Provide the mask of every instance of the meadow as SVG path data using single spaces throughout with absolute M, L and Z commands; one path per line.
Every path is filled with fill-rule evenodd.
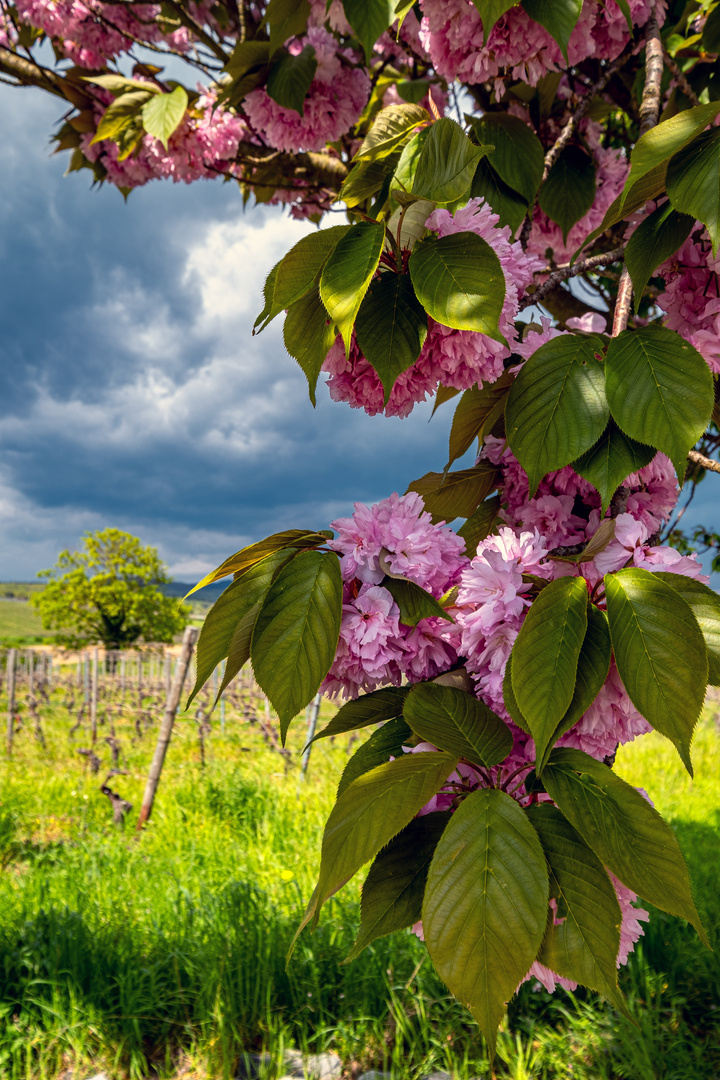
M 376 942 L 350 964 L 343 965 L 356 930 L 359 884 L 352 883 L 330 902 L 316 932 L 304 932 L 287 969 L 285 955 L 314 884 L 323 825 L 342 769 L 357 741 L 351 736 L 316 743 L 305 779 L 299 771 L 306 723 L 298 718 L 282 751 L 274 720 L 250 679 L 234 684 L 222 718 L 205 697 L 178 718 L 150 824 L 138 839 L 133 834 L 164 695 L 160 685 L 127 688 L 124 698 L 110 676 L 101 683 L 98 741 L 93 749 L 73 667 L 48 691 L 36 690 L 37 709 L 26 709 L 27 686 L 19 686 L 20 720 L 11 756 L 0 759 L 0 1073 L 3 1080 L 82 1080 L 102 1070 L 115 1079 L 233 1077 L 243 1054 L 265 1049 L 277 1057 L 285 1047 L 337 1051 L 350 1078 L 372 1067 L 409 1080 L 443 1069 L 462 1080 L 492 1075 L 476 1027 L 435 976 L 422 945 L 408 931 Z M 523 1080 L 716 1080 L 720 1073 L 720 748 L 712 707 L 707 709 L 693 748 L 697 780 L 688 780 L 671 745 L 653 734 L 620 752 L 617 770 L 629 781 L 646 789 L 676 829 L 694 880 L 697 903 L 717 952 L 704 950 L 689 927 L 656 911 L 621 980 L 636 1027 L 589 992 L 550 994 L 527 983 L 514 1000 L 500 1035 L 496 1075 Z M 114 768 L 107 784 L 134 805 L 123 829 L 113 825 L 110 801 L 98 790 Z M 335 710 L 323 702 L 322 722 Z

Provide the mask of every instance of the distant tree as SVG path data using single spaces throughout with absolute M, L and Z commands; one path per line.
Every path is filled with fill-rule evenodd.
M 57 642 L 73 647 L 100 641 L 109 649 L 119 649 L 141 641 L 170 642 L 184 627 L 190 611 L 181 602 L 162 593 L 160 586 L 171 581 L 166 566 L 159 557 L 156 549 L 142 544 L 139 539 L 117 529 L 110 528 L 85 535 L 82 546 L 78 551 L 62 550 L 55 566 L 37 575 L 49 581 L 42 591 L 33 595 L 30 601 L 40 615 L 45 628 L 58 631 Z

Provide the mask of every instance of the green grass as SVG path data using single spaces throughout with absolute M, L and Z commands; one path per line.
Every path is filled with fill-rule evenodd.
M 304 722 L 292 727 L 286 756 L 270 746 L 256 719 L 260 701 L 247 695 L 227 709 L 224 735 L 216 712 L 202 750 L 193 716 L 178 719 L 150 826 L 138 841 L 132 831 L 154 745 L 160 694 L 120 701 L 116 692 L 101 700 L 100 771 L 94 776 L 77 750 L 89 746 L 87 726 L 68 737 L 81 701 L 68 684 L 39 705 L 45 748 L 25 710 L 11 760 L 0 761 L 0 1077 L 9 1080 L 49 1080 L 74 1067 L 80 1080 L 104 1068 L 115 1077 L 231 1077 L 241 1054 L 263 1048 L 279 1053 L 285 1045 L 338 1050 L 347 1069 L 376 1067 L 410 1080 L 434 1069 L 446 1069 L 461 1078 L 491 1076 L 476 1026 L 435 977 L 421 943 L 407 932 L 376 942 L 351 964 L 342 966 L 356 929 L 359 887 L 353 882 L 330 902 L 316 934 L 303 933 L 288 969 L 284 958 L 314 883 L 323 826 L 352 737 L 315 744 L 306 781 L 298 781 Z M 499 1040 L 498 1076 L 526 1080 L 708 1080 L 720 1074 L 720 963 L 685 925 L 654 911 L 645 936 L 621 978 L 637 1028 L 589 993 L 549 995 L 526 984 L 513 1004 Z M 719 869 L 720 752 L 716 728 L 708 719 L 697 734 L 694 756 L 698 781 L 687 780 L 671 744 L 653 735 L 621 753 L 617 768 L 626 779 L 645 787 L 676 828 L 695 881 L 697 901 L 712 940 L 720 945 Z M 121 745 L 120 774 L 108 782 L 135 805 L 125 832 L 112 826 L 109 801 L 98 792 L 111 766 L 109 745 L 103 741 L 112 726 Z
M 0 599 L 0 642 L 22 643 L 33 644 L 53 635 L 44 629 L 40 617 L 26 600 Z

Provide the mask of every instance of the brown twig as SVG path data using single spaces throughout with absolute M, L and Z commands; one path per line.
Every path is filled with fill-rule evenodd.
M 665 49 L 663 52 L 664 62 L 671 73 L 675 81 L 694 107 L 700 104 L 698 97 L 684 74 L 675 60 L 674 60 Z
M 694 450 L 690 450 L 687 455 L 688 459 L 695 464 L 699 465 L 709 471 L 720 473 L 720 463 Z
M 606 68 L 601 77 L 589 88 L 564 126 L 555 142 L 545 155 L 543 176 L 541 184 L 545 182 L 550 171 L 555 162 L 575 131 L 579 123 L 589 108 L 595 96 L 602 91 L 610 80 L 628 58 L 628 54 L 624 53 Z
M 535 289 L 535 291 L 524 296 L 519 305 L 519 311 L 537 303 L 563 281 L 599 267 L 610 264 L 623 258 L 625 248 L 624 244 L 606 253 L 595 255 L 573 265 L 569 264 L 553 270 L 545 281 Z
M 639 110 L 640 122 L 639 137 L 643 136 L 657 124 L 661 98 L 661 86 L 663 71 L 663 47 L 654 6 L 646 26 L 646 70 L 644 87 Z M 627 328 L 632 302 L 632 282 L 626 267 L 621 276 L 613 319 L 612 336 L 617 336 Z
M 219 59 L 221 60 L 224 66 L 229 58 L 223 49 L 185 9 L 177 0 L 167 0 L 167 3 L 177 15 L 181 22 Z

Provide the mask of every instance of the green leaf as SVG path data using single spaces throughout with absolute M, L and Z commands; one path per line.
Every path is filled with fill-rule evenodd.
M 350 230 L 350 225 L 339 225 L 319 230 L 304 237 L 290 249 L 273 270 L 273 278 L 266 283 L 265 307 L 256 320 L 255 327 L 262 331 L 280 313 L 305 296 L 313 290 L 320 272 L 340 241 Z
M 429 123 L 431 118 L 428 112 L 421 106 L 409 103 L 389 105 L 381 110 L 355 156 L 354 161 L 373 161 L 386 158 L 397 151 L 409 141 L 414 130 L 421 124 Z
M 363 886 L 361 905 L 361 921 L 356 940 L 345 962 L 353 960 L 371 942 L 386 935 L 413 925 L 421 919 L 423 898 L 429 866 L 440 838 L 451 817 L 450 811 L 430 813 L 414 819 L 376 856 Z
M 471 188 L 471 197 L 479 197 L 484 199 L 499 216 L 499 226 L 509 225 L 512 234 L 516 233 L 528 213 L 528 203 L 522 196 L 502 181 L 487 159 L 483 159 L 478 164 Z
M 244 76 L 249 72 L 267 64 L 270 57 L 269 42 L 261 40 L 238 41 L 224 69 L 235 80 Z
M 412 9 L 416 1 L 417 0 L 397 0 L 394 11 L 397 21 L 397 37 L 400 38 L 400 30 L 407 15 Z
M 387 576 L 381 584 L 391 594 L 397 605 L 400 613 L 400 623 L 410 627 L 416 627 L 420 621 L 427 618 L 439 617 L 451 622 L 455 621 L 451 617 L 431 594 L 412 581 L 401 578 Z
M 523 196 L 527 204 L 534 199 L 541 182 L 544 169 L 544 152 L 541 142 L 533 130 L 521 118 L 504 113 L 489 112 L 478 118 L 468 117 L 479 144 L 489 144 L 494 146 L 489 159 L 489 164 L 508 187 Z
M 285 548 L 314 548 L 327 543 L 333 534 L 328 531 L 319 532 L 295 529 L 283 531 L 247 547 L 231 556 L 216 569 L 207 575 L 190 590 L 184 599 L 205 586 L 232 574 L 236 577 L 245 572 L 252 566 L 275 552 Z
M 160 87 L 146 82 L 130 79 L 115 73 L 106 73 L 97 75 L 81 76 L 82 80 L 101 87 L 116 95 L 129 91 L 139 91 L 159 94 L 163 92 Z
M 408 491 L 415 491 L 423 497 L 425 508 L 431 515 L 435 521 L 451 521 L 456 518 L 469 518 L 498 482 L 496 468 L 476 468 L 446 473 L 428 473 L 408 486 Z
M 366 61 L 369 65 L 377 39 L 389 28 L 395 18 L 395 0 L 343 0 L 343 6 L 346 18 L 364 49 Z
M 490 534 L 499 520 L 500 498 L 497 494 L 486 500 L 470 515 L 462 526 L 457 531 L 458 535 L 465 541 L 466 552 L 471 559 L 477 552 L 478 544 Z
M 707 939 L 693 902 L 687 867 L 673 832 L 643 796 L 606 766 L 581 751 L 565 748 L 554 750 L 543 774 L 543 782 L 552 799 L 604 865 L 627 887 L 660 909 L 690 921 L 706 945 Z
M 338 711 L 331 721 L 318 733 L 314 736 L 313 742 L 319 739 L 334 736 L 397 718 L 402 716 L 404 699 L 409 691 L 409 687 L 388 687 L 377 690 L 345 703 Z
M 297 361 L 307 378 L 311 403 L 316 406 L 316 385 L 323 363 L 336 339 L 336 330 L 333 323 L 328 320 L 326 311 L 317 289 L 294 303 L 289 307 L 283 328 L 283 337 L 285 346 L 289 354 Z
M 142 121 L 146 132 L 160 140 L 167 151 L 168 140 L 181 123 L 188 106 L 188 94 L 182 86 L 178 86 L 170 93 L 164 93 L 153 96 L 142 108 Z
M 636 181 L 657 167 L 662 165 L 687 145 L 715 119 L 720 112 L 720 101 L 714 101 L 707 104 L 699 105 L 681 112 L 657 125 L 639 138 L 631 153 L 631 168 L 621 196 L 621 209 L 625 206 L 628 196 Z
M 712 242 L 715 257 L 720 243 L 720 131 L 716 128 L 701 134 L 680 153 L 675 155 L 668 164 L 666 183 L 667 193 L 675 209 L 691 216 L 687 232 L 688 236 L 695 218 L 704 223 Z
M 476 385 L 464 392 L 455 410 L 449 441 L 449 454 L 448 467 L 458 458 L 464 455 L 476 438 L 481 442 L 486 434 L 490 433 L 497 420 L 504 415 L 507 397 L 514 378 L 510 372 L 505 372 L 497 381 L 480 386 Z
M 318 64 L 313 46 L 307 44 L 299 55 L 293 55 L 283 50 L 271 67 L 265 88 L 269 97 L 282 107 L 295 111 L 303 116 L 304 102 L 314 78 Z
M 720 5 L 716 5 L 708 14 L 702 33 L 702 47 L 706 52 L 715 54 L 720 53 Z
M 415 176 L 422 149 L 429 136 L 432 129 L 432 124 L 422 128 L 413 135 L 404 147 L 395 170 L 394 179 L 394 184 L 411 193 Z M 433 206 L 432 200 L 428 200 Z
M 562 151 L 552 167 L 545 182 L 540 190 L 538 202 L 545 214 L 560 226 L 565 244 L 570 230 L 587 212 L 592 206 L 595 199 L 596 189 L 596 166 L 591 156 L 581 147 L 571 144 Z
M 690 747 L 694 728 L 703 706 L 708 676 L 707 652 L 702 633 L 690 606 L 681 595 L 651 572 L 633 567 L 605 576 L 607 607 L 614 654 L 619 674 L 632 702 L 650 724 L 674 743 L 691 776 Z
M 536 744 L 537 760 L 541 760 L 560 720 L 569 708 L 575 689 L 579 658 L 588 623 L 588 602 L 587 583 L 583 577 L 562 577 L 550 583 L 533 601 L 513 647 L 512 686 L 518 706 L 527 722 Z
M 529 807 L 526 812 L 540 839 L 549 866 L 550 896 L 556 899 L 558 915 L 564 919 L 559 925 L 550 916 L 538 961 L 553 971 L 598 992 L 627 1015 L 627 1008 L 618 987 L 616 962 L 620 943 L 621 912 L 615 891 L 602 864 L 572 825 L 556 807 L 546 803 Z
M 416 244 L 410 257 L 409 268 L 417 297 L 430 316 L 443 325 L 458 329 L 475 330 L 504 343 L 498 324 L 505 297 L 505 280 L 498 257 L 489 244 L 473 232 L 461 232 L 437 239 L 428 238 Z
M 674 465 L 681 485 L 685 476 L 687 452 L 703 434 L 711 417 L 714 399 L 712 374 L 702 356 L 678 334 L 668 329 L 652 325 L 635 331 L 624 331 L 610 342 L 606 355 L 605 370 L 607 399 L 614 420 L 626 434 L 644 444 L 649 444 L 666 453 Z
M 535 959 L 545 931 L 548 913 L 548 867 L 537 835 L 518 803 L 496 788 L 474 791 L 463 801 L 440 838 L 428 874 L 423 907 L 424 939 L 437 972 L 457 999 L 473 1013 L 494 1057 L 496 1030 L 507 1003 Z
M 391 168 L 394 157 L 375 161 L 360 161 L 351 170 L 341 186 L 338 195 L 338 199 L 344 202 L 349 208 L 356 207 L 378 193 L 382 188 Z
M 428 200 L 419 200 L 406 207 L 398 206 L 391 216 L 387 224 L 388 231 L 396 237 L 399 247 L 404 250 L 412 250 L 416 243 L 427 234 L 426 220 L 435 208 L 435 203 Z M 401 215 L 402 217 L 402 226 L 400 227 Z
M 708 653 L 709 683 L 715 686 L 720 685 L 720 596 L 706 585 L 692 578 L 670 572 L 659 572 L 654 575 L 677 592 L 691 608 L 703 635 Z
M 332 552 L 305 551 L 301 553 L 280 571 L 271 586 L 256 622 L 252 640 L 251 653 L 252 665 L 257 682 L 267 695 L 280 718 L 283 742 L 291 719 L 311 701 L 333 662 L 339 636 L 342 602 L 342 583 L 338 557 Z
M 622 432 L 611 418 L 605 431 L 596 444 L 572 464 L 573 470 L 593 485 L 601 496 L 602 504 L 602 513 L 604 514 L 617 488 L 628 476 L 649 464 L 657 452 L 655 448 L 644 445 L 631 439 Z
M 442 118 L 433 124 L 422 144 L 414 176 L 412 191 L 416 196 L 439 202 L 453 202 L 460 199 L 468 192 L 478 160 L 488 152 L 489 147 L 479 147 L 472 143 L 457 122 L 449 118 Z
M 458 761 L 447 753 L 420 753 L 404 755 L 391 762 L 378 766 L 354 780 L 339 797 L 330 814 L 324 831 L 319 879 L 313 906 L 313 925 L 316 925 L 320 909 L 327 898 L 350 879 L 414 818 L 417 813 L 439 790 L 456 767 Z
M 523 731 L 530 735 L 530 728 L 527 721 L 523 715 L 517 702 L 512 683 L 512 662 L 513 656 L 511 652 L 507 660 L 503 680 L 503 697 L 506 708 L 513 722 Z
M 482 20 L 484 37 L 482 42 L 486 45 L 491 32 L 498 20 L 511 8 L 517 5 L 517 0 L 473 0 L 474 5 L 479 13 Z
M 409 275 L 385 271 L 371 281 L 357 315 L 355 330 L 358 344 L 363 354 L 375 370 L 384 387 L 384 404 L 387 405 L 393 387 L 398 377 L 416 362 L 423 347 L 428 329 L 427 314 L 417 300 Z
M 306 32 L 311 8 L 309 0 L 270 0 L 261 23 L 269 28 L 270 44 L 270 54 L 274 55 L 278 49 L 290 39 Z
M 634 37 L 634 27 L 631 10 L 629 5 L 628 0 L 616 0 L 617 4 L 625 18 L 630 35 Z
M 546 0 L 523 0 L 522 5 L 527 14 L 535 21 L 544 27 L 559 46 L 561 50 L 566 63 L 568 62 L 567 48 L 572 33 L 576 25 L 581 12 L 583 0 L 552 0 L 552 4 Z
M 645 287 L 659 265 L 676 252 L 691 233 L 694 223 L 695 217 L 675 211 L 669 202 L 657 208 L 646 218 L 642 221 L 629 240 L 625 253 L 625 264 L 632 280 L 635 300 L 635 311 L 637 314 Z
M 362 301 L 378 266 L 385 240 L 385 230 L 383 225 L 375 222 L 362 222 L 352 226 L 340 240 L 323 268 L 320 284 L 321 298 L 332 320 L 336 323 L 344 341 L 348 355 L 354 324 Z
M 512 750 L 513 740 L 507 724 L 472 694 L 452 687 L 426 681 L 415 686 L 404 701 L 403 715 L 413 731 L 422 739 L 456 756 L 487 768 L 503 761 Z
M 412 739 L 412 731 L 406 722 L 399 717 L 388 721 L 372 734 L 369 739 L 356 750 L 347 762 L 340 779 L 337 792 L 338 798 L 354 780 L 375 768 L 395 758 L 401 757 L 403 753 L 402 747 Z
M 108 106 L 101 117 L 90 145 L 105 140 L 117 141 L 126 129 L 139 119 L 144 105 L 155 96 L 152 90 L 133 90 L 116 97 Z
M 667 163 L 663 162 L 645 174 L 629 188 L 625 188 L 616 198 L 606 212 L 601 224 L 587 236 L 573 257 L 575 259 L 582 249 L 590 244 L 612 226 L 622 220 L 650 200 L 664 193 Z
M 607 616 L 599 608 L 589 604 L 587 628 L 578 659 L 577 676 L 572 698 L 567 710 L 548 740 L 545 751 L 537 754 L 537 773 L 541 773 L 547 762 L 551 750 L 556 741 L 575 725 L 594 701 L 605 682 L 609 671 L 611 656 L 611 640 Z
M 505 412 L 506 431 L 510 447 L 528 475 L 530 496 L 534 495 L 541 480 L 548 472 L 563 468 L 596 443 L 608 423 L 609 409 L 605 393 L 603 365 L 595 358 L 598 348 L 596 339 L 579 335 L 558 337 L 542 345 L 522 367 L 511 388 Z
M 197 675 L 195 684 L 186 706 L 188 708 L 217 665 L 233 651 L 235 660 L 242 658 L 234 673 L 238 672 L 250 656 L 250 640 L 257 613 L 275 575 L 297 553 L 293 550 L 279 550 L 254 566 L 225 590 L 209 610 L 203 623 L 197 645 Z M 234 638 L 238 639 L 233 649 Z

